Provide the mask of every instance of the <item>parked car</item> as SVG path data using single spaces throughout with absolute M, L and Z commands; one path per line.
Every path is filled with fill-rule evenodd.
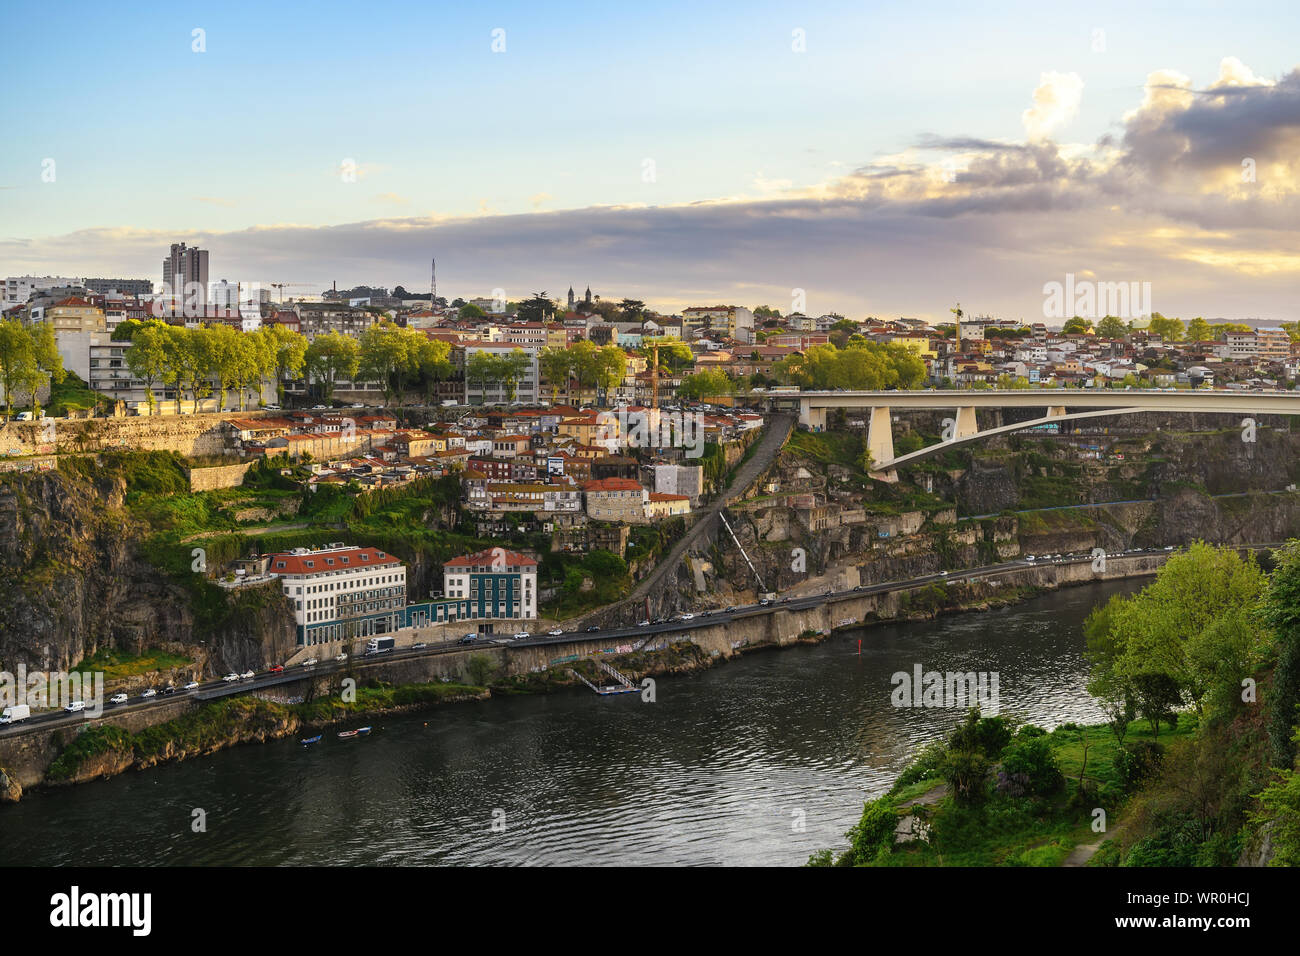
M 527 631 L 520 631 L 522 632 L 517 632 L 512 636 L 516 640 L 525 640 L 530 639 L 532 635 Z
M 597 625 L 589 625 L 585 630 L 589 633 L 600 631 L 600 627 Z
M 70 702 L 64 708 L 66 712 L 72 713 L 84 711 L 85 707 L 85 702 L 82 700 L 75 700 Z
M 418 642 L 412 645 L 412 649 L 418 650 L 427 648 L 427 643 L 423 642 Z
M 650 626 L 651 623 L 649 619 L 637 622 L 637 627 L 645 627 Z
M 457 644 L 467 644 L 474 643 L 477 639 L 477 634 L 466 634 L 458 640 Z
M 192 681 L 184 685 L 184 690 L 193 690 L 199 688 L 199 683 L 196 681 Z
M 340 662 L 348 660 L 348 654 L 345 652 L 340 652 L 335 659 Z
M 309 658 L 303 662 L 302 667 L 309 667 L 314 666 L 318 664 L 318 660 L 315 658 Z
M 141 693 L 141 698 L 151 698 L 156 696 L 157 691 L 153 688 L 148 688 Z
M 283 673 L 284 669 L 283 665 L 277 665 L 279 664 L 271 666 L 268 670 L 268 673 L 276 674 L 277 673 Z
M 689 621 L 694 619 L 695 615 L 692 613 L 684 613 L 680 615 L 680 620 L 685 621 Z
M 222 678 L 224 682 L 235 682 L 239 680 L 239 675 L 233 672 L 226 675 Z
M 946 570 L 942 570 L 939 572 L 940 576 L 948 576 L 949 572 Z
M 128 695 L 124 693 L 119 693 L 114 695 L 110 698 L 109 703 L 114 704 L 125 704 L 128 699 Z
M 564 632 L 562 628 L 557 627 L 547 632 L 549 636 L 561 636 Z
M 249 670 L 240 675 L 243 680 L 250 680 L 255 679 L 255 673 L 253 670 Z
M 161 689 L 161 694 L 166 695 L 172 695 L 176 693 L 176 689 L 174 685 L 170 685 L 170 684 Z

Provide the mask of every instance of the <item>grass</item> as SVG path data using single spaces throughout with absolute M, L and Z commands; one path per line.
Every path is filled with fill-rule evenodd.
M 75 667 L 74 673 L 103 672 L 105 681 L 116 681 L 153 672 L 190 666 L 194 663 L 190 658 L 157 649 L 147 649 L 139 654 L 107 648 L 81 660 Z
M 1119 793 L 1120 782 L 1112 764 L 1119 745 L 1108 725 L 1093 725 L 1074 729 L 1058 728 L 1047 735 L 1065 779 L 1065 788 L 1045 801 L 994 796 L 976 807 L 961 807 L 947 796 L 932 806 L 913 810 L 926 817 L 933 830 L 930 844 L 920 841 L 895 846 L 894 851 L 874 861 L 877 866 L 1060 866 L 1077 846 L 1099 840 L 1091 828 L 1093 806 L 1080 806 L 1074 799 L 1083 765 L 1085 741 L 1088 747 L 1086 781 L 1102 795 L 1098 800 L 1111 816 L 1110 829 L 1114 830 L 1115 816 L 1122 807 L 1105 805 Z M 1130 723 L 1124 743 L 1158 740 L 1163 745 L 1195 734 L 1198 721 L 1193 713 L 1183 713 L 1175 730 L 1163 726 L 1157 739 L 1145 719 Z M 943 783 L 934 775 L 897 786 L 891 795 L 899 805 L 916 799 Z M 926 759 L 924 751 L 917 760 Z

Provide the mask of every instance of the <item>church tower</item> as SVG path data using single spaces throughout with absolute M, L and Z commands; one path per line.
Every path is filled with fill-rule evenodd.
M 570 312 L 574 311 L 575 301 L 575 294 L 572 287 L 570 285 L 567 298 L 568 310 Z
M 584 301 L 585 306 L 590 307 L 592 304 L 592 293 L 589 285 L 586 290 Z

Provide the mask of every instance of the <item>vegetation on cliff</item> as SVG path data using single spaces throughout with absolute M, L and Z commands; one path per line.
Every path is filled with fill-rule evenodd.
M 1276 568 L 1269 575 L 1234 550 L 1199 543 L 1168 561 L 1151 584 L 1134 596 L 1118 596 L 1094 610 L 1084 625 L 1092 674 L 1087 689 L 1107 710 L 1108 723 L 1094 727 L 1063 726 L 1050 733 L 973 711 L 944 742 L 925 748 L 886 796 L 866 804 L 861 822 L 847 835 L 851 846 L 837 857 L 828 850 L 814 856 L 813 865 L 1059 865 L 1080 844 L 1100 845 L 1092 865 L 1149 866 L 1295 865 L 1300 859 L 1300 784 L 1294 774 L 1300 717 L 1300 542 L 1292 542 L 1276 553 Z M 903 818 L 923 836 L 899 841 L 894 832 Z M 1110 824 L 1100 837 L 1094 824 L 1103 812 Z M 935 799 L 915 803 L 926 792 Z

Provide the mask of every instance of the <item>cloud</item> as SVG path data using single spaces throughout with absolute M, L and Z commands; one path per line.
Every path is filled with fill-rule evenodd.
M 389 217 L 325 227 L 273 223 L 233 232 L 184 234 L 143 230 L 87 230 L 63 236 L 0 242 L 0 250 L 19 271 L 151 275 L 168 243 L 183 240 L 210 249 L 214 269 L 233 280 L 360 283 L 414 286 L 436 254 L 441 286 L 466 297 L 503 287 L 510 296 L 579 279 L 601 295 L 634 297 L 663 309 L 727 300 L 750 305 L 787 300 L 793 287 L 807 290 L 809 311 L 942 317 L 956 300 L 972 310 L 1031 320 L 1041 319 L 1043 283 L 1089 272 L 1100 281 L 1151 281 L 1154 307 L 1169 315 L 1296 319 L 1294 288 L 1300 276 L 1296 222 L 1300 222 L 1300 70 L 1272 82 L 1227 58 L 1211 83 L 1201 88 L 1172 69 L 1152 71 L 1137 106 L 1119 118 L 1117 132 L 1094 143 L 1056 143 L 1045 131 L 1060 128 L 1077 109 L 1082 85 L 1061 74 L 1044 74 L 1026 118 L 1027 140 L 1010 142 L 970 135 L 924 135 L 900 152 L 865 163 L 822 183 L 798 188 L 757 175 L 762 194 L 665 206 L 625 205 L 498 215 L 481 199 L 478 213 L 457 217 Z M 1241 158 L 1256 160 L 1256 182 L 1243 182 Z
M 1084 83 L 1077 73 L 1043 72 L 1041 76 L 1040 83 L 1033 93 L 1033 106 L 1022 114 L 1022 122 L 1031 141 L 1043 139 L 1071 121 L 1078 114 Z

